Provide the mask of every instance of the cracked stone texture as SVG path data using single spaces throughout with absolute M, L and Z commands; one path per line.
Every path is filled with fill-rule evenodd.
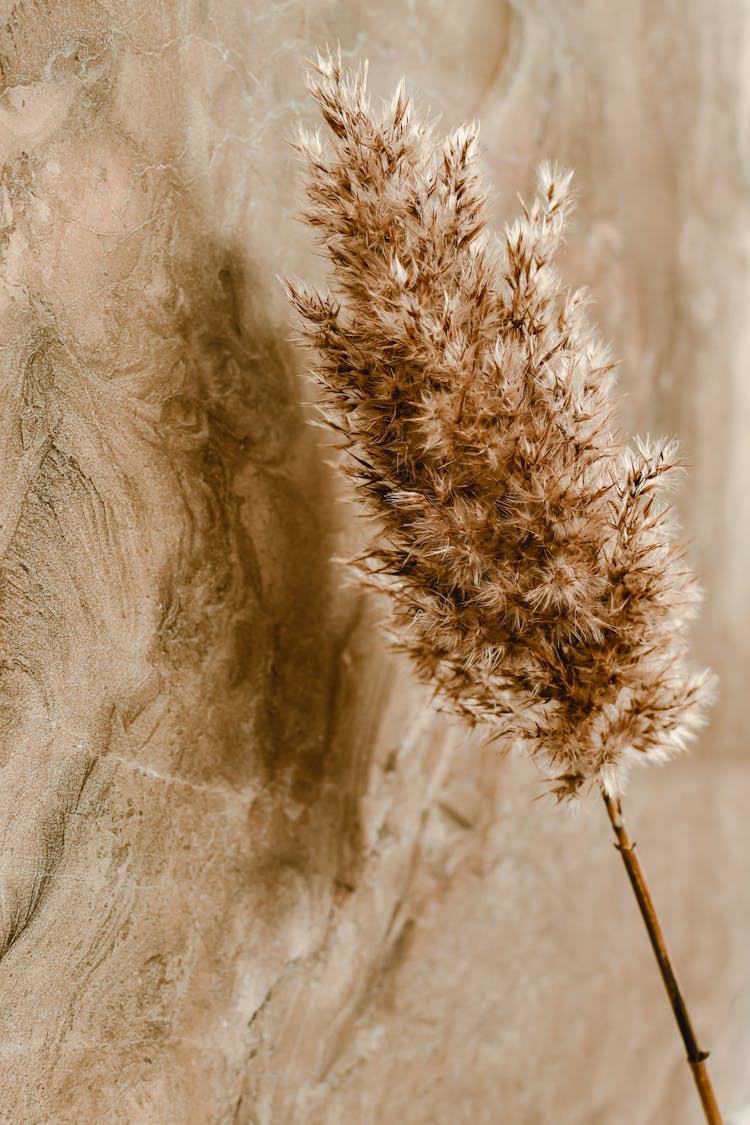
M 448 128 L 479 116 L 497 223 L 510 216 L 543 157 L 575 166 L 580 196 L 565 263 L 572 282 L 592 285 L 600 321 L 622 359 L 626 426 L 680 435 L 692 471 L 678 504 L 708 596 L 695 653 L 718 670 L 723 685 L 711 728 L 690 758 L 634 778 L 629 814 L 701 1037 L 710 1045 L 719 1099 L 738 1125 L 750 1119 L 750 965 L 745 682 L 750 671 L 748 285 L 750 150 L 748 144 L 750 12 L 740 3 L 511 0 L 253 3 L 211 0 L 5 0 L 0 3 L 0 559 L 0 1059 L 0 1121 L 190 1125 L 695 1125 L 702 1120 L 665 999 L 601 810 L 590 802 L 576 815 L 552 808 L 528 762 L 494 756 L 440 715 L 379 638 L 380 607 L 345 588 L 331 556 L 355 547 L 361 531 L 299 402 L 307 396 L 276 274 L 321 274 L 307 231 L 294 220 L 300 197 L 287 137 L 297 117 L 314 123 L 301 72 L 316 45 L 340 40 L 348 58 L 369 55 L 373 88 L 385 95 L 403 71 Z

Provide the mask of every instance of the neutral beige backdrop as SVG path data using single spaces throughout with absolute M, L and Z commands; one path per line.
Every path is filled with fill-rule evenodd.
M 381 608 L 347 588 L 331 557 L 357 545 L 361 530 L 299 401 L 309 396 L 276 274 L 321 275 L 308 233 L 294 218 L 301 198 L 287 137 L 298 118 L 315 123 L 303 83 L 304 60 L 318 44 L 341 42 L 346 58 L 370 57 L 372 89 L 385 96 L 403 71 L 447 129 L 478 116 L 497 224 L 511 216 L 544 157 L 575 166 L 579 198 L 564 265 L 572 282 L 591 285 L 600 322 L 622 358 L 625 426 L 679 435 L 691 470 L 678 504 L 708 599 L 694 648 L 722 677 L 712 725 L 691 757 L 633 778 L 629 815 L 725 1109 L 736 1125 L 750 1122 L 750 785 L 745 714 L 750 661 L 748 284 L 750 152 L 749 5 L 729 0 L 512 2 L 248 3 L 243 0 L 22 0 L 0 3 L 0 363 L 0 735 L 0 1120 L 25 1125 L 59 1122 L 182 1125 L 696 1125 L 701 1119 L 667 1005 L 600 807 L 556 811 L 527 761 L 497 758 L 440 715 L 379 637 Z

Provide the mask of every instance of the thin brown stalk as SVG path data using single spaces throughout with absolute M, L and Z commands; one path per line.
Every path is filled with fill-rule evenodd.
M 602 789 L 602 796 L 618 842 L 616 846 L 620 853 L 633 889 L 686 1050 L 687 1058 L 701 1101 L 708 1125 L 722 1125 L 722 1119 L 706 1064 L 709 1054 L 700 1048 L 693 1028 L 688 1009 L 671 963 L 664 936 L 642 868 L 624 823 L 622 814 L 621 801 L 610 796 Z

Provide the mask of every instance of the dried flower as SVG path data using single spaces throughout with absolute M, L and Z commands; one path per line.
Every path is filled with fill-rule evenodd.
M 487 723 L 495 736 L 522 742 L 552 778 L 559 797 L 575 794 L 584 783 L 596 782 L 616 796 L 630 762 L 661 759 L 680 749 L 702 721 L 712 677 L 690 671 L 685 662 L 686 626 L 699 599 L 662 492 L 677 463 L 675 444 L 640 440 L 625 448 L 612 420 L 612 359 L 586 315 L 587 296 L 564 287 L 553 264 L 568 218 L 570 174 L 542 166 L 537 199 L 500 237 L 486 229 L 485 190 L 477 168 L 477 125 L 464 126 L 439 146 L 405 94 L 403 82 L 380 114 L 373 111 L 366 89 L 366 65 L 349 74 L 330 56 L 318 58 L 307 83 L 332 134 L 330 147 L 302 131 L 297 144 L 307 169 L 307 222 L 315 227 L 334 267 L 327 293 L 289 284 L 308 342 L 318 351 L 313 373 L 322 390 L 322 411 L 349 449 L 346 470 L 379 523 L 371 544 L 356 564 L 367 582 L 390 593 L 398 643 L 411 655 L 421 680 L 435 684 L 442 698 L 469 721 Z

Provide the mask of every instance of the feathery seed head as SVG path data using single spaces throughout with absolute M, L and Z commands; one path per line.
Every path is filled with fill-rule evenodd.
M 571 207 L 570 173 L 542 165 L 536 198 L 499 238 L 487 229 L 484 211 L 486 192 L 477 164 L 477 124 L 461 127 L 440 146 L 414 112 L 402 82 L 381 113 L 373 110 L 366 88 L 366 64 L 349 74 L 331 54 L 317 58 L 307 82 L 332 136 L 326 149 L 318 136 L 300 133 L 297 144 L 307 174 L 307 219 L 330 258 L 333 274 L 326 294 L 290 282 L 288 290 L 317 359 L 312 371 L 321 391 L 321 413 L 342 437 L 350 456 L 345 470 L 380 526 L 365 554 L 355 564 L 365 584 L 389 592 L 398 646 L 408 652 L 418 672 L 458 714 L 528 748 L 564 798 L 595 782 L 616 794 L 632 761 L 664 759 L 679 751 L 702 723 L 713 680 L 708 673 L 693 673 L 685 663 L 686 627 L 699 599 L 662 494 L 677 465 L 675 444 L 636 439 L 625 447 L 612 421 L 613 360 L 586 316 L 588 295 L 565 289 L 554 264 Z

